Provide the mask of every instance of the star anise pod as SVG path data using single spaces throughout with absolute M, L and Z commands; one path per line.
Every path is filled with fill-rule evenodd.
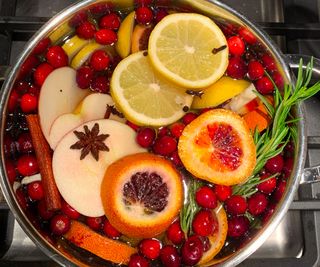
M 74 131 L 74 133 L 79 140 L 74 144 L 70 146 L 70 149 L 81 149 L 81 153 L 80 160 L 84 159 L 91 151 L 91 155 L 96 159 L 97 162 L 99 159 L 99 151 L 109 151 L 109 148 L 105 145 L 104 140 L 109 137 L 109 134 L 102 134 L 98 135 L 99 133 L 99 124 L 97 123 L 96 122 L 90 131 L 87 125 L 84 125 L 84 132 L 76 131 Z

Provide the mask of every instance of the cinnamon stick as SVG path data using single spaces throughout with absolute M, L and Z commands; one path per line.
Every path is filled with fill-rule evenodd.
M 52 165 L 52 155 L 50 147 L 43 135 L 40 125 L 38 115 L 32 114 L 26 116 L 26 118 L 32 139 L 39 168 L 41 176 L 42 182 L 43 187 L 45 195 L 45 202 L 48 209 L 52 211 L 59 210 L 61 207 L 61 197 L 55 182 L 53 174 Z

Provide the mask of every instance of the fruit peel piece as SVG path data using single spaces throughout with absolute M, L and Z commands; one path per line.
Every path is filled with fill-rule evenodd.
M 123 58 L 127 57 L 130 54 L 131 50 L 132 35 L 135 23 L 135 11 L 130 12 L 127 16 L 122 22 L 118 31 L 118 40 L 115 45 L 116 50 L 119 55 Z

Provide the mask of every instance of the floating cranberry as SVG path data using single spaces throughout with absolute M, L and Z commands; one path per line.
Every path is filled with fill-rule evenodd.
M 39 58 L 34 55 L 29 55 L 21 66 L 19 72 L 18 79 L 23 79 L 31 73 L 32 73 L 33 69 L 37 67 L 40 63 Z
M 110 238 L 114 239 L 118 239 L 121 235 L 121 233 L 115 228 L 114 228 L 108 220 L 105 220 L 103 226 L 103 231 L 107 237 L 108 236 Z
M 177 148 L 177 141 L 173 137 L 165 135 L 157 139 L 156 140 L 153 146 L 153 149 L 155 153 L 163 156 L 167 156 L 173 153 Z
M 8 110 L 9 112 L 13 112 L 15 109 L 18 103 L 20 95 L 18 94 L 16 90 L 12 90 L 12 91 L 9 97 L 8 104 Z
M 96 15 L 102 15 L 108 13 L 112 7 L 112 3 L 111 2 L 107 2 L 105 3 L 98 3 L 91 6 L 90 7 L 90 13 Z
M 48 38 L 45 38 L 39 41 L 35 48 L 33 50 L 33 54 L 39 55 L 45 52 L 47 49 L 51 44 L 51 40 L 47 37 Z
M 161 127 L 158 131 L 158 135 L 156 136 L 161 137 L 167 135 L 169 135 L 169 131 L 170 132 L 168 128 L 169 127 Z
M 35 84 L 41 87 L 48 75 L 52 72 L 54 68 L 49 64 L 45 62 L 43 63 L 41 63 L 36 69 L 33 76 Z
M 83 10 L 78 12 L 70 19 L 69 24 L 72 27 L 77 27 L 82 23 L 86 22 L 88 18 L 87 12 Z
M 41 181 L 36 181 L 29 184 L 28 183 L 27 190 L 28 194 L 31 199 L 35 201 L 43 199 L 44 196 L 44 192 L 43 187 Z
M 241 27 L 239 30 L 239 34 L 243 39 L 245 42 L 251 45 L 255 44 L 257 41 L 257 39 L 251 31 L 250 33 L 250 30 L 244 27 Z
M 237 56 L 240 56 L 244 54 L 245 49 L 245 45 L 242 39 L 238 36 L 231 36 L 233 37 L 229 37 L 227 41 L 230 54 Z
M 280 173 L 282 170 L 284 166 L 284 160 L 281 154 L 279 154 L 271 158 L 266 162 L 265 167 L 266 171 L 267 171 L 272 174 Z
M 34 150 L 30 133 L 26 132 L 20 135 L 18 139 L 18 144 L 20 153 L 29 153 L 34 151 Z
M 153 143 L 155 139 L 156 135 L 155 130 L 152 128 L 147 127 L 139 129 L 138 133 L 136 137 L 136 140 L 138 144 L 142 147 L 146 148 L 150 147 Z
M 30 94 L 28 92 L 21 97 L 20 105 L 21 109 L 24 113 L 30 113 L 36 111 L 38 106 L 38 97 Z
M 45 202 L 44 199 L 42 200 L 40 200 L 37 205 L 37 210 L 40 217 L 44 220 L 48 220 L 52 218 L 54 214 L 54 212 L 48 210 Z
M 181 248 L 182 262 L 187 265 L 190 266 L 196 265 L 200 260 L 203 254 L 203 243 L 199 236 L 193 235 L 188 238 Z
M 70 224 L 71 226 L 70 220 L 66 215 L 62 214 L 56 214 L 50 221 L 50 229 L 52 233 L 59 236 L 65 234 L 70 228 Z
M 249 229 L 250 223 L 248 219 L 246 217 L 242 216 L 235 216 L 237 217 L 232 217 L 232 218 L 228 220 L 228 236 L 230 237 L 237 238 L 243 236 Z
M 11 185 L 15 182 L 17 175 L 16 170 L 14 164 L 11 160 L 6 160 L 5 163 L 5 167 L 9 182 Z
M 262 193 L 260 193 L 258 192 L 250 197 L 248 200 L 248 210 L 251 214 L 255 216 L 259 215 L 264 212 L 267 206 L 268 202 L 268 200 L 266 196 Z
M 185 125 L 187 125 L 192 121 L 198 117 L 198 115 L 197 114 L 192 112 L 190 112 L 186 113 L 183 117 L 182 120 Z
M 175 222 L 171 224 L 168 228 L 166 233 L 167 237 L 173 244 L 178 245 L 179 245 L 184 241 L 185 237 L 184 233 L 181 228 L 180 223 L 180 221 L 175 221 Z
M 80 217 L 80 213 L 77 211 L 66 202 L 64 200 L 62 203 L 61 211 L 71 219 L 74 219 L 75 220 L 79 218 Z
M 179 155 L 177 151 L 174 151 L 170 156 L 170 160 L 173 162 L 176 167 L 178 167 L 182 166 L 182 162 Z
M 102 93 L 106 93 L 105 94 L 109 92 L 110 86 L 108 78 L 104 75 L 101 75 L 94 77 L 90 85 L 91 89 L 96 92 Z
M 287 158 L 284 163 L 283 170 L 282 169 L 284 176 L 285 179 L 289 178 L 292 172 L 294 163 L 294 159 L 292 158 Z
M 211 235 L 214 231 L 216 226 L 214 217 L 213 216 L 211 211 L 209 210 L 200 210 L 195 216 L 192 223 L 193 232 L 198 235 L 203 236 L 207 236 Z
M 164 9 L 159 9 L 156 13 L 155 18 L 155 22 L 157 23 L 161 21 L 164 17 L 168 15 L 168 12 Z
M 18 94 L 22 95 L 26 93 L 27 93 L 29 87 L 29 83 L 25 81 L 20 81 L 16 83 L 14 89 Z
M 76 28 L 76 32 L 79 37 L 85 39 L 89 39 L 93 38 L 96 31 L 96 29 L 94 25 L 90 22 L 88 21 L 86 21 L 82 23 Z
M 103 217 L 87 217 L 86 220 L 86 224 L 92 229 L 96 231 L 101 230 L 103 221 Z
M 277 180 L 275 177 L 271 177 L 270 179 L 271 174 L 267 173 L 264 174 L 260 176 L 260 180 L 265 180 L 265 181 L 260 183 L 257 187 L 259 191 L 266 194 L 270 194 L 274 190 L 276 186 Z
M 46 54 L 46 58 L 48 62 L 52 67 L 57 68 L 58 68 L 69 65 L 68 64 L 68 56 L 61 46 L 53 46 L 49 48 Z
M 159 240 L 155 239 L 145 239 L 141 241 L 139 245 L 139 249 L 142 255 L 143 255 L 147 258 L 153 260 L 158 258 L 160 254 L 161 244 Z
M 207 186 L 203 186 L 197 190 L 195 197 L 196 201 L 198 205 L 204 208 L 212 209 L 216 208 L 217 204 L 217 199 L 216 195 L 213 190 L 213 189 Z
M 280 201 L 286 189 L 287 181 L 280 179 L 279 179 L 277 183 L 277 186 L 273 193 L 273 199 L 278 202 L 279 201 Z
M 276 204 L 271 202 L 270 204 L 269 202 L 269 204 L 262 216 L 262 222 L 263 224 L 267 222 L 271 217 L 275 210 L 276 206 Z
M 241 57 L 236 56 L 229 58 L 229 63 L 227 69 L 227 75 L 231 77 L 231 78 L 240 79 L 241 79 L 246 75 L 247 71 L 247 67 L 244 61 Z
M 218 199 L 218 200 L 223 202 L 227 200 L 232 194 L 232 188 L 230 186 L 220 185 L 215 185 L 214 190 L 215 193 Z
M 95 33 L 95 39 L 97 43 L 105 45 L 111 45 L 117 42 L 118 37 L 117 36 L 117 32 L 116 34 L 113 30 L 107 29 L 101 29 Z
M 263 77 L 257 80 L 255 84 L 255 86 L 258 92 L 264 95 L 272 93 L 274 89 L 274 86 L 272 82 L 267 76 L 263 76 Z
M 268 72 L 272 72 L 277 70 L 277 67 L 275 62 L 273 58 L 269 55 L 266 54 L 261 57 L 261 58 L 263 66 L 265 67 Z
M 160 259 L 162 263 L 165 267 L 180 267 L 181 265 L 181 259 L 177 249 L 174 246 L 168 245 L 162 248 L 160 252 Z
M 173 136 L 177 138 L 180 138 L 181 135 L 185 126 L 186 125 L 180 122 L 175 122 L 177 123 L 172 124 L 170 128 L 170 131 L 172 135 Z
M 39 172 L 38 164 L 35 156 L 31 154 L 29 155 L 23 155 L 18 158 L 17 165 L 17 169 L 19 173 L 23 176 L 30 176 Z
M 100 28 L 114 30 L 118 30 L 121 24 L 120 17 L 114 13 L 111 13 L 104 16 L 100 19 L 99 24 Z
M 148 260 L 147 260 L 142 256 L 138 254 L 135 254 L 131 255 L 129 262 L 128 267 L 148 267 L 150 266 Z
M 135 3 L 140 6 L 146 6 L 151 4 L 152 2 L 152 0 L 135 0 Z
M 203 244 L 203 252 L 207 252 L 211 247 L 212 246 L 210 241 L 208 237 L 207 236 L 203 236 L 201 237 Z
M 85 89 L 89 88 L 90 85 L 92 81 L 94 72 L 93 71 L 89 66 L 83 66 L 78 69 L 76 73 L 76 80 L 77 84 L 81 89 Z
M 90 65 L 94 70 L 99 71 L 105 70 L 109 67 L 110 63 L 110 59 L 107 53 L 103 50 L 96 50 L 92 55 L 90 59 Z
M 247 209 L 247 202 L 245 198 L 239 195 L 233 195 L 225 201 L 226 208 L 229 214 L 236 215 L 240 215 L 245 213 Z
M 248 75 L 251 80 L 256 80 L 262 78 L 264 74 L 264 69 L 261 63 L 257 61 L 250 61 L 248 65 Z
M 147 7 L 143 6 L 136 9 L 136 19 L 139 24 L 147 25 L 147 24 L 151 23 L 151 22 L 153 18 L 153 13 L 151 9 Z
M 282 90 L 284 86 L 284 80 L 282 75 L 278 72 L 274 72 L 272 75 L 272 78 L 274 82 L 279 90 Z
M 40 88 L 34 84 L 31 84 L 28 88 L 27 92 L 32 95 L 35 96 L 39 97 L 40 92 Z

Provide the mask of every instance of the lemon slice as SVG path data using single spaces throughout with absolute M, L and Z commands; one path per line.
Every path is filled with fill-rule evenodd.
M 188 88 L 201 88 L 209 86 L 220 78 L 226 70 L 228 63 L 228 51 L 226 38 L 220 29 L 212 20 L 205 16 L 199 14 L 189 13 L 176 13 L 167 16 L 156 25 L 150 36 L 148 51 L 151 62 L 155 69 L 161 73 L 161 74 L 175 83 Z
M 63 45 L 62 47 L 64 51 L 65 51 L 69 58 L 70 61 L 85 45 L 86 45 L 91 41 L 84 39 L 80 38 L 76 35 L 66 41 Z
M 182 110 L 191 107 L 193 97 L 185 93 L 185 89 L 169 82 L 154 72 L 146 55 L 146 51 L 132 54 L 120 62 L 115 69 L 111 79 L 111 94 L 116 104 L 128 119 L 139 125 L 144 125 L 161 126 L 170 124 L 181 118 L 186 113 Z

